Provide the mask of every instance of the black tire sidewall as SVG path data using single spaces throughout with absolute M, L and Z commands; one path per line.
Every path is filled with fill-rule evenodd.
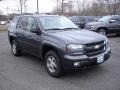
M 104 29 L 99 29 L 98 32 L 98 34 L 101 30 L 105 32 L 105 37 L 106 35 L 106 30 Z
M 47 71 L 50 75 L 54 77 L 58 77 L 62 75 L 63 72 L 62 71 L 61 63 L 59 57 L 56 53 L 55 51 L 48 51 L 46 55 L 45 56 L 45 64 Z M 55 58 L 57 66 L 57 68 L 56 72 L 53 73 L 49 71 L 49 69 L 47 67 L 47 59 L 49 56 L 53 56 Z
M 12 50 L 13 55 L 18 56 L 22 55 L 21 54 L 21 50 L 19 48 L 18 50 L 18 45 L 16 41 L 14 39 L 11 44 Z M 16 46 L 16 53 L 13 52 L 13 44 L 17 45 Z

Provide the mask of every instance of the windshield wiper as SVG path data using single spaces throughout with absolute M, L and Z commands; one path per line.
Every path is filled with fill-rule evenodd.
M 78 30 L 80 28 L 75 28 L 71 27 L 69 28 L 56 28 L 44 29 L 47 30 L 67 30 L 65 29 L 69 30 L 74 29 L 72 30 L 77 29 Z
M 49 29 L 44 29 L 47 30 L 64 30 L 60 28 L 51 28 Z
M 62 28 L 65 29 L 80 29 L 78 28 L 71 27 L 69 28 Z

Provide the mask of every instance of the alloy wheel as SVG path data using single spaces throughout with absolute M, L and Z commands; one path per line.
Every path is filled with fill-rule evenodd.
M 48 70 L 52 73 L 56 72 L 57 68 L 57 64 L 55 58 L 53 56 L 49 56 L 47 59 L 47 66 Z

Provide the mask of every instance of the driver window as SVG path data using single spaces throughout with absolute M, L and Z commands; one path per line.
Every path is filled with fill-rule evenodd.
M 120 17 L 118 17 L 116 21 L 119 23 L 120 23 Z
M 116 20 L 114 21 L 120 23 L 120 17 L 116 17 L 112 18 L 112 20 Z
M 36 20 L 34 20 L 36 19 L 32 17 L 28 17 L 27 30 L 30 32 L 34 29 L 38 28 L 38 24 Z

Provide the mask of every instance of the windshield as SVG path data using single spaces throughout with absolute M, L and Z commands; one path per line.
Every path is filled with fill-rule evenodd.
M 45 30 L 57 30 L 70 29 L 79 29 L 72 21 L 67 18 L 63 16 L 43 16 L 39 17 L 40 20 L 42 25 Z
M 111 17 L 112 16 L 105 16 L 103 17 L 97 21 L 101 22 L 105 22 L 108 21 Z

